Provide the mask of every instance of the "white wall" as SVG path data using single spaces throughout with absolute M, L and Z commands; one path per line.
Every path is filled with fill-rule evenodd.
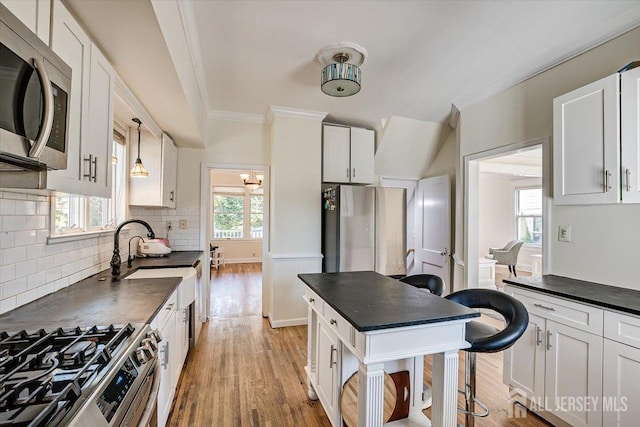
M 628 33 L 462 111 L 459 124 L 460 153 L 458 166 L 462 172 L 464 165 L 464 156 L 514 143 L 552 135 L 552 102 L 553 98 L 613 73 L 627 63 L 640 57 L 640 27 Z M 640 289 L 636 268 L 640 255 L 638 240 L 640 236 L 640 205 L 560 206 L 552 205 L 548 223 L 553 237 L 558 234 L 554 232 L 560 224 L 572 226 L 573 241 L 569 243 L 559 242 L 555 238 L 549 242 L 549 257 L 548 273 L 623 287 Z M 458 242 L 457 252 L 462 253 L 463 242 Z M 461 200 L 462 188 L 458 187 L 458 200 Z
M 541 186 L 541 178 L 534 178 L 524 179 L 512 176 L 500 175 L 480 174 L 479 181 L 479 243 L 478 252 L 481 258 L 488 254 L 490 247 L 502 247 L 508 242 L 516 238 L 515 203 L 515 188 Z M 541 247 L 523 245 L 519 254 L 517 268 L 527 271 L 531 271 L 532 255 L 541 253 Z

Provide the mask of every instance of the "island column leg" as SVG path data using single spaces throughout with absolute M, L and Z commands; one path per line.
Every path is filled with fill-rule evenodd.
M 318 396 L 315 390 L 313 383 L 317 375 L 316 368 L 317 370 L 316 356 L 317 330 L 316 313 L 309 305 L 308 310 L 308 318 L 307 341 L 307 366 L 306 366 L 308 385 L 308 396 L 310 400 L 318 401 Z
M 437 353 L 433 355 L 433 370 L 432 383 L 433 387 L 432 400 L 432 425 L 438 427 L 457 427 L 457 396 L 458 374 L 458 350 L 453 350 L 442 353 Z
M 358 390 L 358 426 L 371 427 L 381 427 L 383 423 L 384 391 L 384 363 L 378 363 L 366 365 L 360 362 L 358 373 L 359 377 Z

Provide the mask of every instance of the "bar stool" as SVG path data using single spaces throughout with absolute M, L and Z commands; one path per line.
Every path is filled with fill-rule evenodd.
M 473 321 L 466 323 L 465 340 L 470 343 L 471 347 L 464 349 L 465 353 L 465 409 L 458 408 L 458 411 L 466 414 L 465 421 L 465 427 L 474 427 L 474 416 L 485 417 L 489 414 L 488 408 L 476 398 L 476 352 L 496 352 L 504 350 L 510 347 L 520 338 L 527 328 L 529 318 L 527 310 L 521 302 L 509 295 L 499 291 L 486 289 L 466 289 L 449 295 L 445 298 L 470 308 L 479 308 L 490 309 L 502 315 L 505 319 L 506 327 L 500 330 L 479 321 Z M 484 412 L 474 412 L 476 403 L 482 408 Z
M 417 288 L 424 289 L 428 290 L 431 293 L 438 296 L 441 296 L 444 290 L 444 281 L 439 276 L 430 274 L 416 274 L 418 275 L 407 276 L 399 280 L 403 282 L 411 285 Z

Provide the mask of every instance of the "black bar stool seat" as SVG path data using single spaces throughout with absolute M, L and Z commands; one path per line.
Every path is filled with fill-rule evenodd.
M 444 288 L 444 281 L 439 276 L 430 274 L 419 274 L 415 275 L 407 276 L 399 280 L 403 282 L 411 285 L 417 288 L 424 289 L 428 290 L 431 293 L 438 296 L 442 295 Z
M 528 326 L 529 318 L 527 310 L 521 302 L 509 295 L 500 291 L 485 289 L 467 289 L 450 294 L 444 298 L 472 308 L 490 309 L 502 315 L 505 321 L 505 328 L 501 330 L 479 321 L 471 321 L 466 324 L 465 339 L 471 346 L 463 350 L 465 354 L 465 409 L 460 411 L 466 414 L 465 421 L 466 427 L 474 427 L 474 416 L 487 416 L 489 412 L 487 407 L 476 399 L 476 382 L 475 378 L 476 360 L 476 352 L 496 352 L 505 350 L 514 344 L 523 334 Z M 476 403 L 484 410 L 480 413 L 474 411 Z

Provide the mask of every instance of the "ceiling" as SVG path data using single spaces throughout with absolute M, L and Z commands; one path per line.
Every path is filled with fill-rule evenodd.
M 186 31 L 203 108 L 209 118 L 258 121 L 265 117 L 270 105 L 329 112 L 328 120 L 380 129 L 382 119 L 397 116 L 433 122 L 446 122 L 453 102 L 460 110 L 639 25 L 640 21 L 640 1 L 577 1 L 258 1 L 180 1 L 181 19 Z M 65 0 L 103 48 L 123 78 L 164 130 L 175 129 L 171 133 L 179 146 L 194 145 L 201 136 L 192 118 L 160 29 L 148 0 L 132 2 Z M 349 98 L 332 98 L 319 91 L 321 66 L 315 59 L 316 52 L 325 45 L 346 40 L 367 48 L 368 55 L 364 64 L 361 92 Z M 610 64 L 612 73 L 626 64 Z

